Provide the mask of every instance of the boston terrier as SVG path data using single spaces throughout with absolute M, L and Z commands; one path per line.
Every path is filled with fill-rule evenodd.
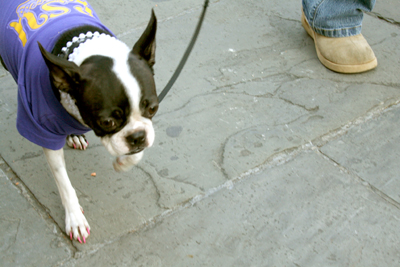
M 157 21 L 153 11 L 147 27 L 132 49 L 116 38 L 110 30 L 102 24 L 91 6 L 84 0 L 8 0 L 0 2 L 0 58 L 3 65 L 11 74 L 18 85 L 18 99 L 17 128 L 21 135 L 30 141 L 42 147 L 56 182 L 65 212 L 65 232 L 70 238 L 86 243 L 86 239 L 90 234 L 90 227 L 84 215 L 75 191 L 70 182 L 66 169 L 63 150 L 65 143 L 71 147 L 85 150 L 88 144 L 83 134 L 92 129 L 106 148 L 116 159 L 113 164 L 115 171 L 126 171 L 139 162 L 143 155 L 143 150 L 153 144 L 155 136 L 152 120 L 158 109 L 158 100 L 155 87 L 153 68 L 155 61 L 155 38 Z

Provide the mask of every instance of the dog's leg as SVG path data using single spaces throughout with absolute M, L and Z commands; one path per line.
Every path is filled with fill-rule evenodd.
M 65 227 L 67 235 L 72 239 L 72 237 L 82 243 L 81 238 L 82 237 L 84 243 L 86 243 L 86 239 L 90 234 L 90 227 L 84 215 L 80 205 L 75 191 L 70 182 L 69 178 L 67 174 L 65 161 L 63 149 L 57 150 L 52 150 L 43 148 L 46 157 L 51 170 L 54 176 L 65 211 Z
M 75 149 L 86 150 L 89 144 L 87 140 L 86 139 L 85 135 L 69 135 L 66 140 L 67 145 L 72 148 Z
M 143 156 L 143 151 L 136 154 L 131 155 L 119 156 L 113 164 L 115 171 L 119 172 L 124 171 L 124 172 L 129 170 L 140 161 Z

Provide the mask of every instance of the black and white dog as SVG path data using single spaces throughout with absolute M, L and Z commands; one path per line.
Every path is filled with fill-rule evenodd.
M 51 92 L 52 96 L 44 94 L 44 98 L 55 97 L 60 105 L 84 128 L 92 129 L 110 153 L 115 156 L 114 169 L 118 171 L 127 171 L 141 160 L 145 148 L 152 146 L 155 136 L 151 118 L 157 113 L 158 102 L 153 75 L 153 66 L 155 62 L 155 38 L 157 22 L 153 11 L 147 27 L 131 50 L 124 43 L 118 40 L 104 27 L 97 27 L 94 23 L 77 22 L 83 13 L 90 19 L 97 17 L 89 5 L 83 0 L 53 1 L 35 1 L 31 0 L 18 5 L 16 20 L 0 18 L 0 37 L 14 34 L 20 44 L 22 52 L 17 55 L 18 59 L 13 61 L 6 48 L 8 40 L 0 39 L 1 62 L 13 75 L 22 91 L 35 79 L 48 79 L 51 88 L 42 92 Z M 63 148 L 54 149 L 47 137 L 42 146 L 51 170 L 55 178 L 65 212 L 65 227 L 67 235 L 82 243 L 90 234 L 90 227 L 84 215 L 75 191 L 70 182 L 66 169 Z M 39 71 L 44 65 L 48 70 L 46 77 L 38 77 L 44 72 L 40 72 L 35 76 L 25 69 L 25 77 L 20 78 L 22 66 L 15 66 L 14 62 L 24 62 L 24 57 L 29 57 L 28 47 L 39 50 L 42 58 L 35 62 Z M 51 35 L 53 45 L 45 49 L 43 43 L 48 39 L 39 39 L 36 34 L 46 33 L 46 27 L 53 27 L 62 23 L 62 34 Z M 82 135 L 67 135 L 67 145 L 85 150 L 88 144 Z M 18 128 L 22 135 L 40 145 L 42 141 L 23 133 L 25 124 Z M 15 9 L 16 5 L 10 8 L 8 1 L 3 1 L 0 6 L 4 13 Z M 57 18 L 72 16 L 74 26 L 71 27 L 61 20 L 57 22 Z M 34 45 L 30 39 L 28 30 L 41 29 L 31 38 L 36 38 Z M 31 9 L 21 9 L 21 4 L 29 4 Z M 24 79 L 25 88 L 20 86 L 20 79 Z M 33 90 L 42 90 L 43 88 L 33 88 Z M 57 129 L 61 123 L 56 121 Z M 47 123 L 44 128 L 52 126 Z

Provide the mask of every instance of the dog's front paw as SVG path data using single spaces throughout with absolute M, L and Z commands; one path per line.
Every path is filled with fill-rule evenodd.
M 74 205 L 74 207 L 68 208 L 66 210 L 66 215 L 65 219 L 66 231 L 67 235 L 69 236 L 71 240 L 74 239 L 78 241 L 82 244 L 82 240 L 84 244 L 85 242 L 86 244 L 86 239 L 90 234 L 90 227 L 84 215 L 83 214 L 83 210 L 79 205 Z
M 89 144 L 84 135 L 69 135 L 67 138 L 66 142 L 68 146 L 74 149 L 86 150 Z
M 139 153 L 131 155 L 128 155 L 117 157 L 113 164 L 115 171 L 120 172 L 125 172 L 129 170 L 140 161 L 143 156 L 143 152 L 139 152 Z

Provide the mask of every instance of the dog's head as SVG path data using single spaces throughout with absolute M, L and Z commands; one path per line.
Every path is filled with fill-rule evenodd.
M 111 154 L 117 156 L 134 154 L 140 152 L 153 144 L 155 135 L 151 120 L 158 110 L 158 102 L 153 75 L 153 66 L 155 62 L 155 38 L 157 21 L 153 11 L 150 21 L 146 29 L 132 49 L 127 48 L 124 43 L 108 36 L 98 41 L 91 40 L 85 49 L 86 42 L 80 46 L 81 51 L 74 61 L 67 61 L 48 52 L 39 44 L 43 56 L 49 69 L 51 82 L 55 88 L 70 95 L 75 102 L 83 122 L 93 130 Z

